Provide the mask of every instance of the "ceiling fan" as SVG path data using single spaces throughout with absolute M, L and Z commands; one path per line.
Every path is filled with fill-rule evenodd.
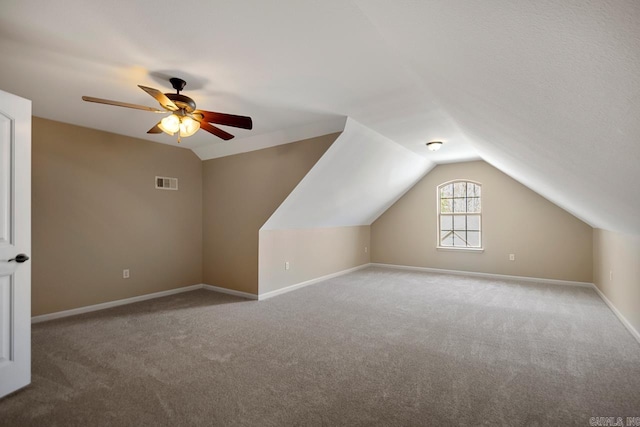
M 139 87 L 158 101 L 164 110 L 152 107 L 86 96 L 81 97 L 85 101 L 136 109 L 158 113 L 171 113 L 156 124 L 146 133 L 153 134 L 164 132 L 172 136 L 178 131 L 178 143 L 181 137 L 187 137 L 193 135 L 198 129 L 202 129 L 224 140 L 233 139 L 233 135 L 211 124 L 212 123 L 246 129 L 252 129 L 252 121 L 250 117 L 214 112 L 196 109 L 196 104 L 190 97 L 180 94 L 186 84 L 184 80 L 174 77 L 169 80 L 177 93 L 163 93 L 156 89 L 140 85 Z

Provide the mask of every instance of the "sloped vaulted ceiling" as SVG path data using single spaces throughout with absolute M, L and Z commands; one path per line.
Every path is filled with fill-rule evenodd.
M 349 118 L 342 133 L 263 226 L 263 230 L 276 229 L 309 228 L 366 225 L 370 224 L 433 167 L 433 163 Z
M 508 1 L 476 2 L 443 0 L 423 2 L 403 2 L 402 7 L 382 1 L 357 1 L 359 5 L 388 44 L 396 47 L 404 62 L 433 93 L 441 107 L 456 119 L 460 129 L 473 143 L 481 157 L 593 226 L 640 234 L 640 43 L 640 1 Z
M 37 116 L 171 144 L 177 141 L 165 135 L 146 136 L 145 132 L 158 120 L 154 114 L 83 103 L 79 97 L 87 95 L 153 106 L 152 100 L 136 87 L 136 83 L 168 90 L 167 76 L 179 76 L 188 81 L 185 91 L 201 108 L 253 116 L 254 130 L 235 130 L 237 139 L 224 144 L 202 131 L 180 144 L 207 158 L 288 142 L 287 135 L 301 137 L 300 129 L 335 132 L 336 122 L 347 116 L 431 162 L 464 160 L 479 156 L 595 227 L 640 234 L 640 63 L 640 2 L 633 0 L 542 0 L 538 1 L 404 0 L 245 1 L 237 2 L 198 0 L 182 3 L 151 0 L 109 2 L 4 0 L 0 15 L 0 89 L 31 99 Z M 436 155 L 427 151 L 423 143 L 432 139 L 444 139 L 445 145 Z

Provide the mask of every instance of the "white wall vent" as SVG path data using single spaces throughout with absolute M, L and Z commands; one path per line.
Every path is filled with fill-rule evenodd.
M 165 177 L 156 176 L 155 179 L 155 189 L 172 190 L 178 190 L 178 180 L 177 178 Z

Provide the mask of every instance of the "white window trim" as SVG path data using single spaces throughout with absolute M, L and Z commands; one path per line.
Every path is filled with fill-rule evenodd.
M 437 246 L 435 250 L 440 251 L 448 252 L 446 251 L 457 252 L 465 252 L 480 253 L 484 252 L 484 248 L 482 247 L 455 247 Z
M 457 182 L 468 182 L 476 184 L 482 188 L 482 183 L 474 180 L 461 178 L 444 182 L 436 186 L 436 204 L 437 208 L 436 250 L 441 251 L 484 253 L 484 248 L 483 244 L 484 240 L 484 235 L 482 223 L 483 221 L 483 205 L 482 200 L 484 193 L 481 189 L 481 197 L 480 195 L 481 205 L 480 212 L 476 214 L 480 215 L 480 236 L 481 246 L 477 247 L 465 247 L 443 246 L 440 245 L 441 234 L 440 225 L 440 220 L 442 213 L 441 214 L 440 191 L 441 187 Z M 469 213 L 459 213 L 459 215 L 466 215 Z M 456 215 L 456 213 L 449 213 L 452 215 Z

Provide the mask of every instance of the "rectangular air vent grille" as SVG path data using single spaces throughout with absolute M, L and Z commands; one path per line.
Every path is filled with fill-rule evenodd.
M 172 190 L 178 190 L 178 180 L 177 178 L 165 177 L 156 176 L 155 179 L 155 189 Z

